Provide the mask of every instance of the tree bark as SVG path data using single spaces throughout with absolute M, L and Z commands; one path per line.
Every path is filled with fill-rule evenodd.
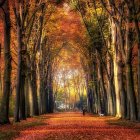
M 131 36 L 132 34 L 130 25 L 131 21 L 131 19 L 132 9 L 129 9 L 129 5 L 128 8 L 128 16 L 126 26 L 126 58 L 125 62 L 126 68 L 126 72 L 127 88 L 127 95 L 129 100 L 130 106 L 130 120 L 136 120 L 137 116 L 136 118 L 136 110 L 137 112 L 136 105 L 136 98 L 134 88 L 133 75 L 132 70 L 132 66 L 131 62 L 132 58 L 132 47 L 133 43 L 132 43 L 133 41 Z
M 127 95 L 129 100 L 130 106 L 130 120 L 131 120 L 135 121 L 136 119 L 136 100 L 134 90 L 133 80 L 132 73 L 132 67 L 130 63 L 127 63 L 126 66 L 126 72 L 127 86 Z
M 33 115 L 39 115 L 38 101 L 37 92 L 37 85 L 36 81 L 37 83 L 36 70 L 36 63 L 35 65 L 36 61 L 35 61 L 31 63 L 34 63 L 32 64 L 31 75 L 31 86 L 33 101 Z
M 48 90 L 49 98 L 49 111 L 48 109 L 49 113 L 53 113 L 54 107 L 54 103 L 53 94 L 53 90 L 52 81 L 53 83 L 52 78 L 52 63 L 50 63 L 49 77 L 48 81 L 49 81 L 48 85 L 49 83 L 49 92 Z
M 15 122 L 19 122 L 20 120 L 19 116 L 20 106 L 20 98 L 21 84 L 21 77 L 22 73 L 21 75 L 22 69 L 22 54 L 21 56 L 22 52 L 22 43 L 21 34 L 21 30 L 19 25 L 17 25 L 17 31 L 18 45 L 18 62 L 17 73 L 17 77 L 16 92 L 16 97 L 15 112 Z
M 140 122 L 140 43 L 139 43 L 138 56 L 138 108 L 137 106 L 138 110 L 138 119 Z
M 138 108 L 137 106 L 138 110 L 138 119 L 140 122 L 140 31 L 138 18 L 138 14 L 136 10 L 136 6 L 137 6 L 134 0 L 131 1 L 133 8 L 133 14 L 135 27 L 136 31 L 137 38 L 138 42 L 137 40 L 138 44 L 138 73 L 137 71 L 138 75 Z
M 126 118 L 127 110 L 126 111 L 127 107 L 127 103 L 126 105 L 127 98 L 124 86 L 124 84 L 123 77 L 124 79 L 123 72 L 123 64 L 122 57 L 124 60 L 126 56 L 124 46 L 124 37 L 122 33 L 122 28 L 121 30 L 122 26 L 121 28 L 122 25 L 120 24 L 115 25 L 117 26 L 118 36 L 118 42 L 117 40 L 118 44 L 118 49 L 119 49 L 121 53 L 118 54 L 117 64 L 118 66 L 118 73 L 117 75 L 118 79 L 118 83 L 120 95 L 120 100 L 121 98 L 120 102 L 121 108 L 121 116 L 122 118 Z
M 9 2 L 10 1 L 6 0 L 4 6 L 3 4 L 3 9 L 5 13 L 4 14 L 4 18 L 3 16 L 4 20 L 4 61 L 5 65 L 4 70 L 4 75 L 3 92 L 2 101 L 0 111 L 1 112 L 0 117 L 0 123 L 4 124 L 9 123 L 9 99 L 10 95 L 11 79 L 11 60 L 10 43 L 10 37 L 11 39 L 10 33 L 10 29 L 11 25 L 10 20 L 9 3 Z
M 107 97 L 105 88 L 103 74 L 102 65 L 100 60 L 100 56 L 99 58 L 98 55 L 99 55 L 101 54 L 97 54 L 97 55 L 98 63 L 98 74 L 99 72 L 98 76 L 99 74 L 99 78 L 101 89 L 101 93 L 100 93 L 102 96 L 101 100 L 102 98 L 101 104 L 101 108 L 100 113 L 102 113 L 106 115 L 107 113 Z
M 20 118 L 21 120 L 25 120 L 26 118 L 26 112 L 25 99 L 25 75 L 22 75 L 21 80 L 21 82 L 22 86 L 21 84 L 20 95 L 20 101 L 21 99 L 20 104 Z
M 29 81 L 28 77 L 29 75 L 26 77 L 25 88 L 25 93 L 27 94 L 25 94 L 26 108 L 26 117 L 30 117 L 31 116 L 30 107 L 31 109 L 30 102 L 30 94 Z
M 98 112 L 98 98 L 97 85 L 97 75 L 96 68 L 96 64 L 97 63 L 93 62 L 93 66 L 92 70 L 94 70 L 93 75 L 93 88 L 94 96 L 93 94 L 94 98 L 93 96 L 94 100 L 94 113 L 97 114 Z
M 3 88 L 2 85 L 2 69 L 0 65 L 0 98 L 1 100 L 2 92 L 3 91 L 2 88 Z M 2 46 L 0 42 L 0 63 L 2 63 L 1 57 L 2 51 Z M 1 107 L 1 103 L 0 105 Z

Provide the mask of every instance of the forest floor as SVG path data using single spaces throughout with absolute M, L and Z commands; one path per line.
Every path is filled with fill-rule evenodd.
M 140 140 L 140 123 L 127 121 L 123 120 L 118 120 L 117 118 L 111 117 L 104 117 L 106 116 L 101 117 L 89 114 L 87 114 L 84 116 L 79 112 L 68 112 L 64 113 L 56 113 L 52 114 L 44 115 L 37 117 L 30 118 L 25 121 L 21 121 L 20 123 L 15 123 L 8 125 L 0 126 L 0 140 L 52 140 Z

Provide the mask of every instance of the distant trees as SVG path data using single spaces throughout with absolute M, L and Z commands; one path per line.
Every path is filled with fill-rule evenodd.
M 58 109 L 59 111 L 59 105 L 61 104 L 64 105 L 64 108 L 63 108 L 65 111 L 78 108 L 81 110 L 82 110 L 82 108 L 86 106 L 86 89 L 85 76 L 80 62 L 79 55 L 81 55 L 78 51 L 77 56 L 74 52 L 73 54 L 74 50 L 75 52 L 74 48 L 71 47 L 73 46 L 69 46 L 69 48 L 65 48 L 65 46 L 60 53 L 55 59 L 55 66 L 57 65 L 56 69 L 53 74 L 54 78 L 53 85 L 55 92 L 55 101 L 56 105 L 55 107 L 56 111 Z M 68 63 L 70 62 L 75 62 L 73 63 Z M 60 102 L 62 103 L 59 104 L 59 101 Z

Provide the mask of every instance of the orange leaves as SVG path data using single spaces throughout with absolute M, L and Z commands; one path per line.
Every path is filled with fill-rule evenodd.
M 69 112 L 65 113 L 57 113 L 49 115 L 43 115 L 39 117 L 31 119 L 28 119 L 27 122 L 24 121 L 19 124 L 15 124 L 11 126 L 10 125 L 4 126 L 3 127 L 7 128 L 7 132 L 9 128 L 10 129 L 13 129 L 17 131 L 19 135 L 18 137 L 18 135 L 13 139 L 20 140 L 26 140 L 24 139 L 33 140 L 45 140 L 43 139 L 52 140 L 91 140 L 95 139 L 100 140 L 105 140 L 107 139 L 112 140 L 116 140 L 129 139 L 136 140 L 140 139 L 140 133 L 139 135 L 140 127 L 140 123 L 132 123 L 125 121 L 121 121 L 121 122 L 115 118 L 111 117 L 100 117 L 87 114 L 84 116 L 82 116 L 82 113 L 78 112 Z M 1 128 L 0 129 L 1 131 L 5 131 Z M 35 123 L 37 122 L 42 122 L 40 123 Z M 22 129 L 20 128 L 22 125 Z

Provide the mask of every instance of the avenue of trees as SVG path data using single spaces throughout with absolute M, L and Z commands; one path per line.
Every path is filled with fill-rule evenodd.
M 4 70 L 3 83 L 1 88 L 2 94 L 1 104 L 0 111 L 0 123 L 9 123 L 9 104 L 10 96 L 14 89 L 16 93 L 15 98 L 15 111 L 14 115 L 16 123 L 22 119 L 25 119 L 31 115 L 37 115 L 49 112 L 53 112 L 53 105 L 52 84 L 51 86 L 52 81 L 52 77 L 51 73 L 52 69 L 51 46 L 47 45 L 47 29 L 45 27 L 53 11 L 53 7 L 43 1 L 39 0 L 33 0 L 29 1 L 25 0 L 17 0 L 13 1 L 5 0 L 0 2 L 1 12 L 1 18 L 3 29 L 4 39 L 3 47 L 4 63 Z M 38 90 L 38 84 L 39 86 L 40 92 L 36 91 Z M 12 82 L 11 80 L 14 76 L 15 78 Z M 30 101 L 32 101 L 32 106 L 30 105 Z M 12 66 L 14 71 L 12 74 Z
M 83 67 L 87 76 L 86 81 L 87 81 L 87 85 L 88 103 L 89 111 L 96 113 L 101 112 L 107 115 L 111 115 L 126 119 L 135 120 L 137 119 L 140 120 L 140 62 L 139 53 L 140 45 L 139 14 L 140 3 L 136 0 L 91 0 L 87 1 L 81 0 L 73 0 L 72 3 L 75 8 L 80 14 L 88 34 L 90 38 L 90 42 L 84 47 L 85 51 L 84 50 L 85 58 L 87 59 L 83 65 Z
M 75 49 L 75 53 L 80 53 L 80 62 L 85 75 L 80 77 L 85 78 L 88 102 L 87 100 L 88 111 L 95 114 L 102 113 L 106 115 L 116 116 L 123 119 L 128 119 L 133 121 L 140 120 L 140 31 L 139 26 L 140 14 L 140 5 L 139 0 L 59 0 L 0 0 L 0 27 L 1 31 L 0 36 L 1 37 L 0 42 L 0 124 L 10 123 L 9 115 L 11 99 L 14 103 L 14 114 L 13 114 L 15 122 L 19 122 L 20 120 L 24 120 L 28 117 L 35 116 L 47 113 L 53 113 L 54 107 L 54 79 L 54 75 L 57 70 L 57 64 L 60 63 L 56 59 L 62 49 L 67 46 L 64 34 L 63 39 L 59 40 L 61 36 L 62 32 L 58 32 L 60 29 L 57 24 L 57 19 L 60 20 L 63 15 L 57 11 L 57 7 L 60 9 L 64 2 L 68 4 L 70 9 L 66 12 L 72 12 L 77 13 L 77 18 L 81 18 L 81 23 L 83 27 L 79 27 L 75 33 L 79 31 L 82 35 L 74 39 L 76 45 Z M 78 30 L 82 30 L 84 26 L 85 33 Z M 80 84 L 79 80 L 75 85 Z M 73 39 L 69 34 L 69 38 Z
M 80 109 L 81 110 L 86 106 L 87 102 L 86 87 L 85 76 L 84 72 L 82 68 L 80 57 L 81 56 L 80 52 L 75 53 L 75 49 L 76 51 L 77 49 L 72 47 L 72 44 L 68 43 L 67 42 L 67 47 L 62 49 L 60 54 L 56 57 L 55 62 L 58 66 L 57 65 L 56 69 L 53 74 L 54 75 L 53 80 L 53 87 L 54 101 L 56 101 L 55 106 L 55 110 L 65 111 L 76 110 L 76 108 Z M 59 60 L 59 64 L 58 62 Z

